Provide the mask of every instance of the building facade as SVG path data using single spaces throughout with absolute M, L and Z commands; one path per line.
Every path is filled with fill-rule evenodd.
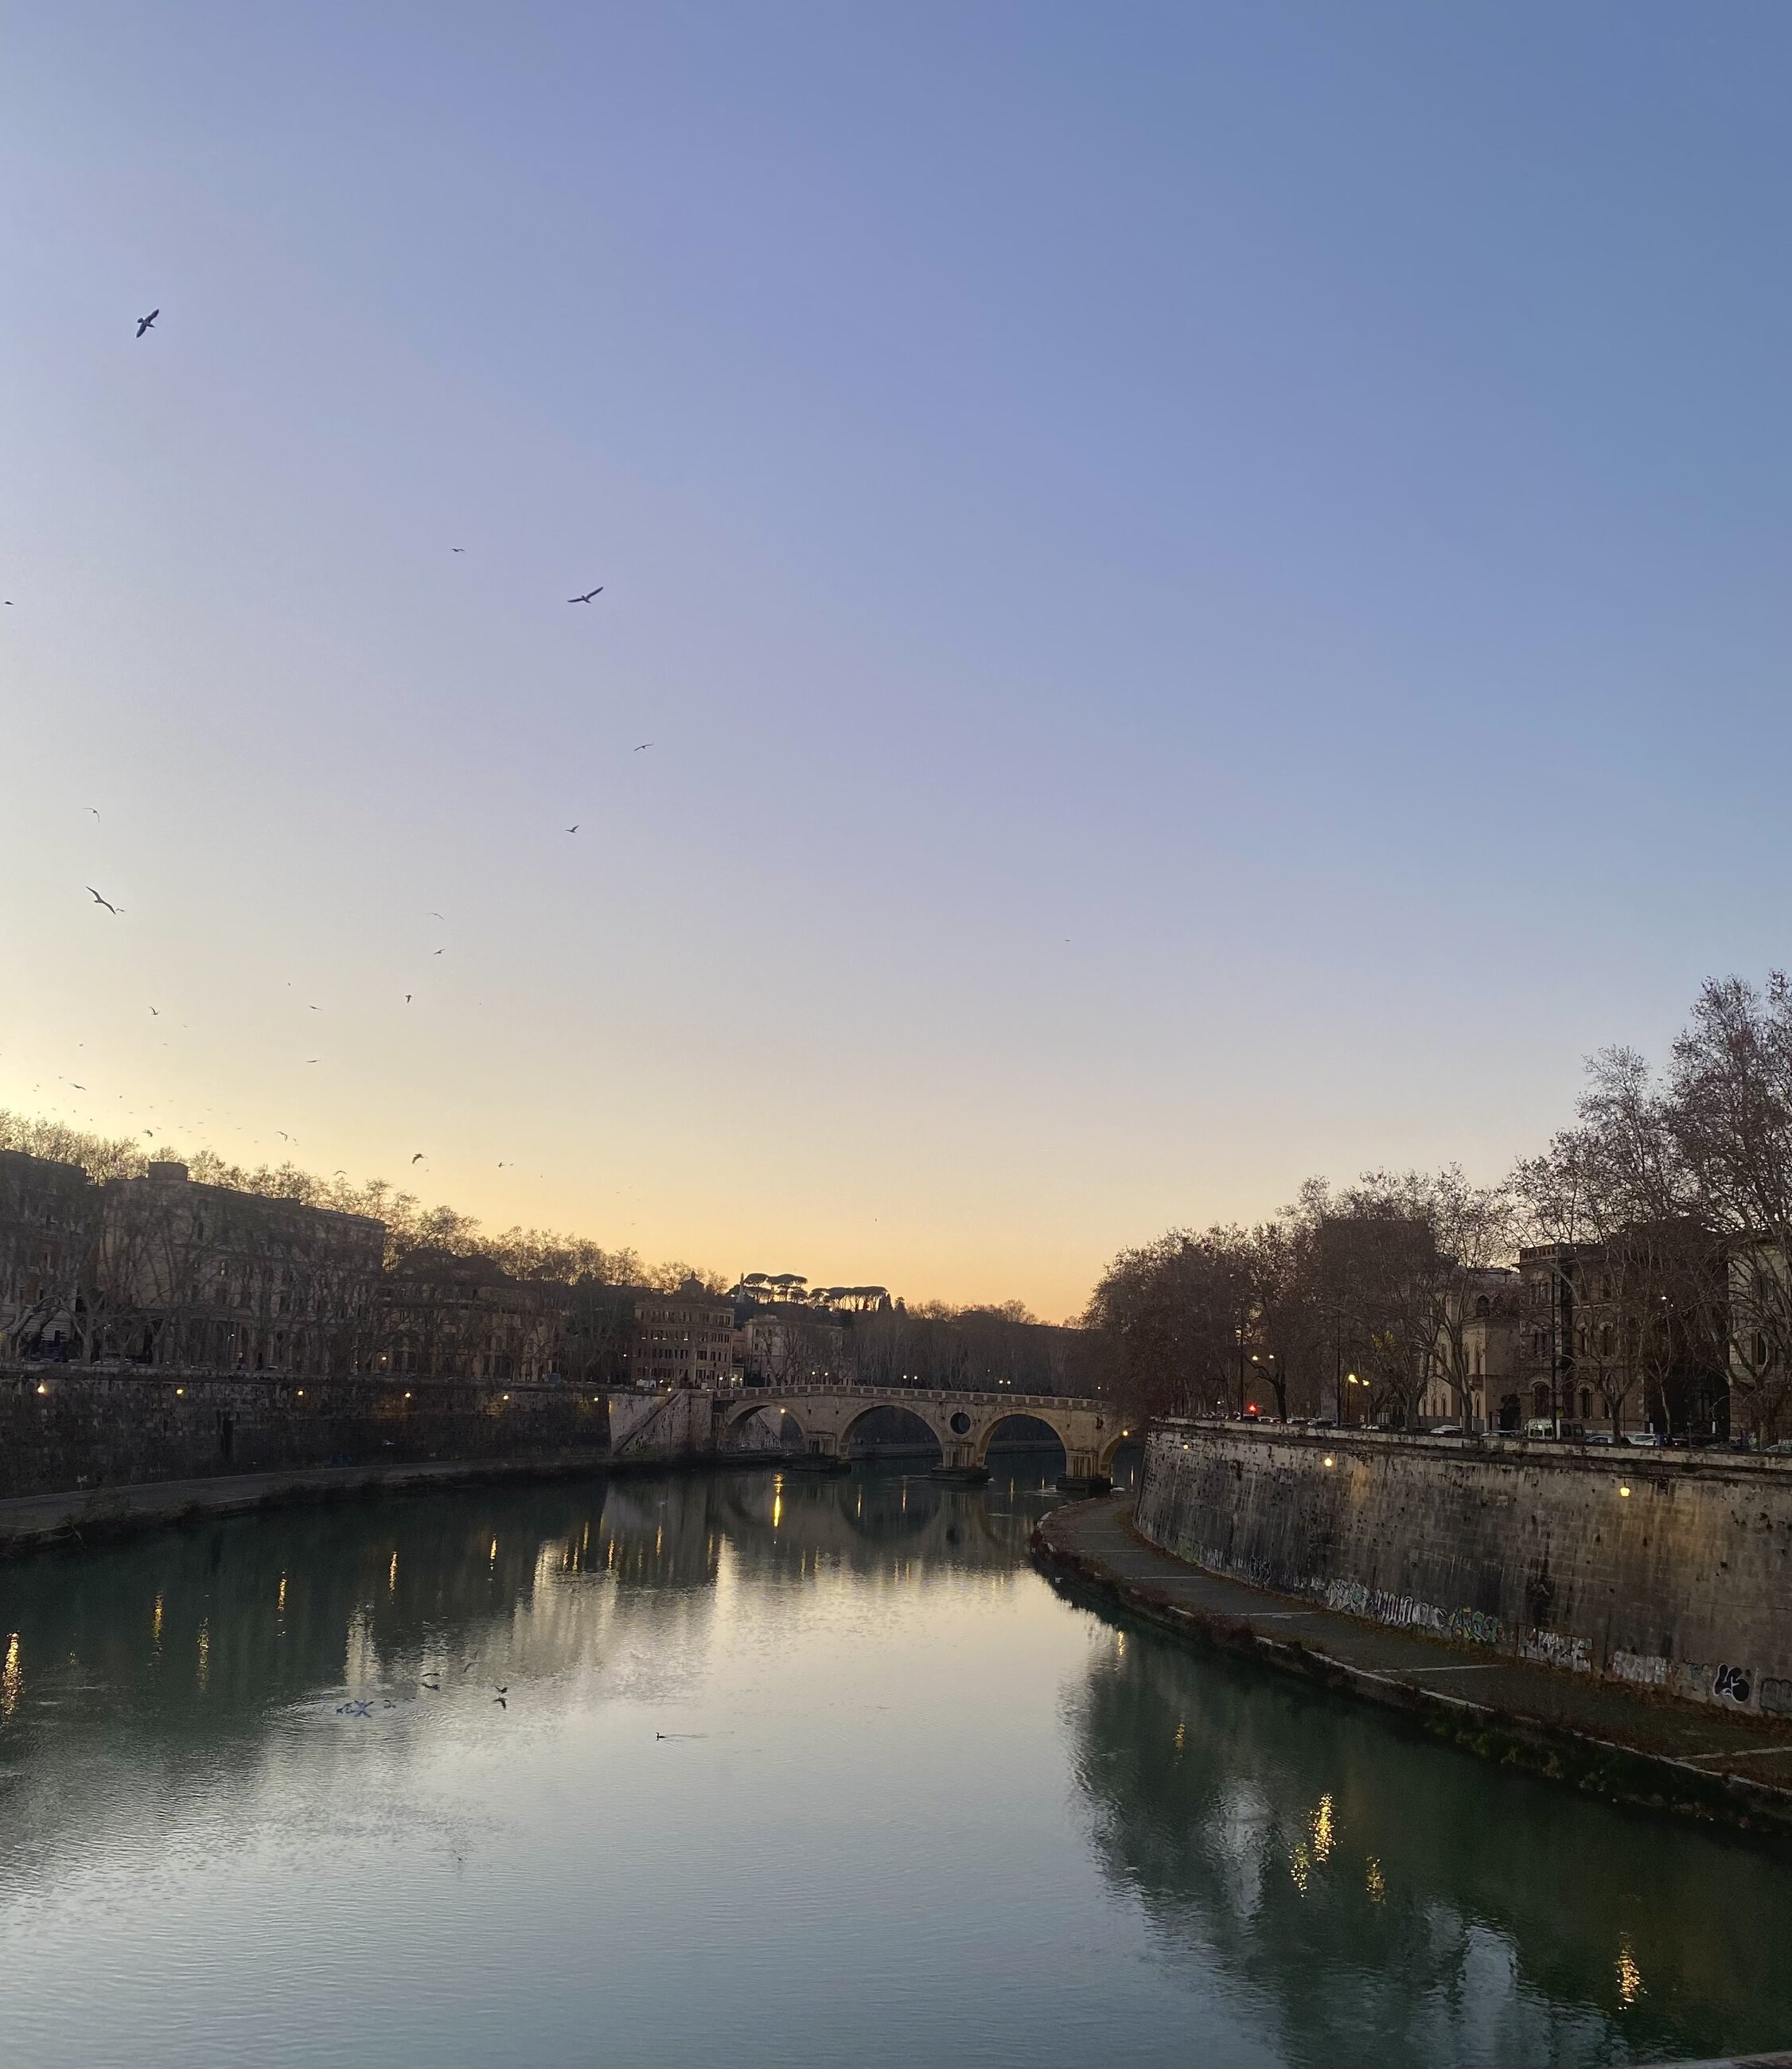
M 13 1151 L 0 1151 L 0 1357 L 57 1357 L 71 1356 L 79 1345 L 77 1317 L 97 1227 L 100 1195 L 84 1171 L 74 1165 Z
M 734 1309 L 729 1298 L 711 1295 L 694 1276 L 687 1278 L 675 1294 L 644 1293 L 637 1296 L 628 1367 L 634 1385 L 642 1389 L 692 1388 L 712 1390 L 732 1385 Z
M 192 1181 L 183 1163 L 153 1162 L 145 1175 L 103 1186 L 96 1261 L 81 1303 L 80 1330 L 86 1353 L 154 1365 L 209 1366 L 215 1369 L 341 1375 L 372 1369 L 386 1231 L 379 1220 Z
M 421 1247 L 398 1261 L 381 1286 L 379 1369 L 424 1379 L 463 1379 L 533 1383 L 552 1377 L 571 1289 L 557 1283 L 512 1278 L 491 1257 Z

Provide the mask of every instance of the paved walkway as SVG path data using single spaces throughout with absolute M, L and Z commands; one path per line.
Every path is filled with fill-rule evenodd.
M 1107 1585 L 1135 1606 L 1236 1649 L 1251 1649 L 1276 1663 L 1421 1714 L 1471 1744 L 1487 1736 L 1488 1728 L 1516 1726 L 1594 1756 L 1581 1778 L 1596 1788 L 1601 1755 L 1650 1762 L 1655 1788 L 1640 1790 L 1740 1822 L 1782 1826 L 1792 1833 L 1792 1723 L 1721 1712 L 1632 1691 L 1614 1683 L 1374 1623 L 1192 1566 L 1147 1544 L 1132 1529 L 1129 1499 L 1113 1496 L 1051 1511 L 1039 1526 L 1038 1541 L 1047 1563 Z M 1638 1799 L 1643 1777 L 1613 1776 L 1610 1793 Z

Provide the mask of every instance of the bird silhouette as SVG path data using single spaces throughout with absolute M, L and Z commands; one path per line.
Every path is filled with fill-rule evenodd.
M 508 1708 L 508 1704 L 504 1697 L 499 1696 L 492 1699 L 498 1707 Z
M 426 1681 L 421 1682 L 420 1686 L 431 1692 L 440 1692 L 439 1684 Z
M 501 1696 L 508 1695 L 508 1684 L 492 1684 L 496 1694 Z
M 416 1153 L 410 1160 L 414 1165 L 417 1161 L 422 1161 L 425 1153 Z
M 96 808 L 87 808 L 92 815 L 98 819 L 100 816 Z
M 306 1059 L 308 1065 L 317 1064 L 321 1060 L 317 1059 Z
M 158 307 L 147 316 L 138 320 L 136 336 L 140 339 L 154 324 L 160 313 Z
M 410 1003 L 414 995 L 408 994 L 405 995 L 405 1003 Z
M 579 604 L 587 604 L 594 599 L 596 595 L 602 593 L 603 586 L 600 586 L 590 591 L 568 600 L 569 603 Z
M 632 751 L 636 753 L 646 751 L 652 746 L 655 743 L 649 742 L 639 744 Z
M 116 916 L 119 916 L 120 909 L 115 907 L 110 901 L 101 896 L 93 887 L 86 886 L 97 905 L 103 906 Z
M 276 1128 L 276 1133 L 281 1136 L 282 1139 L 290 1141 L 291 1139 L 285 1131 Z
M 464 553 L 465 548 L 459 546 L 452 546 L 451 549 L 451 553 L 458 554 Z
M 152 1006 L 149 1009 L 153 1017 L 159 1017 L 159 1013 L 157 1009 Z

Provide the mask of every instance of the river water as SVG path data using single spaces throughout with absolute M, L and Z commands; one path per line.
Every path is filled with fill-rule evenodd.
M 974 1492 L 890 1467 L 832 1480 L 768 1471 L 428 1495 L 243 1519 L 0 1569 L 0 2059 L 8 2063 L 496 2064 L 1594 2063 L 1766 2047 L 1792 2040 L 1792 1871 L 1743 1844 L 1602 1806 L 1414 1738 L 1343 1702 L 1067 1606 L 1026 1565 L 1025 1543 L 1057 1462 L 1026 1457 Z

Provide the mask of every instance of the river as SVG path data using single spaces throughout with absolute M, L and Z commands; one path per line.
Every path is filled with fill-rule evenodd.
M 914 1467 L 827 1479 L 771 1470 L 433 1494 L 244 1518 L 0 1568 L 0 2056 L 42 2064 L 1375 2064 L 1613 2063 L 1784 2045 L 1792 2036 L 1792 1870 L 1741 1843 L 1604 1806 L 1416 1738 L 1341 1700 L 1066 1605 L 1027 1566 L 1024 1545 L 1057 1463 L 1026 1455 L 979 1491 L 939 1487 Z

